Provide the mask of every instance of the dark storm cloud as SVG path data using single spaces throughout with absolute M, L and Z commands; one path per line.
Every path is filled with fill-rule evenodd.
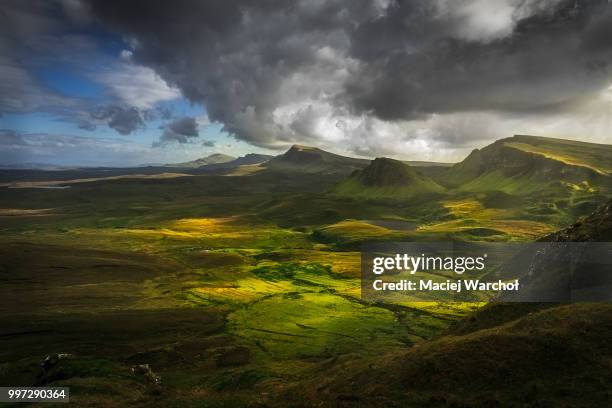
M 211 121 L 221 122 L 227 131 L 255 145 L 279 149 L 291 143 L 315 144 L 369 155 L 395 152 L 400 145 L 404 151 L 462 147 L 509 135 L 522 123 L 539 124 L 526 128 L 552 132 L 569 131 L 589 137 L 587 125 L 594 114 L 609 115 L 609 103 L 612 99 L 612 9 L 606 0 L 260 0 L 186 0 L 167 2 L 103 0 L 27 1 L 6 0 L 0 6 L 0 112 L 50 112 L 86 130 L 106 124 L 121 134 L 130 134 L 150 120 L 173 120 L 172 112 L 162 112 L 156 104 L 179 96 L 177 88 L 191 101 L 204 104 Z M 131 49 L 121 50 L 121 60 L 110 64 L 94 79 L 105 86 L 110 107 L 105 116 L 96 111 L 90 118 L 92 106 L 77 98 L 61 94 L 37 80 L 36 67 L 66 64 L 83 70 L 97 62 L 96 34 L 103 30 L 119 33 Z M 187 142 L 190 136 L 165 126 L 160 143 Z M 600 135 L 608 129 L 601 124 Z
M 163 132 L 158 142 L 156 142 L 152 145 L 155 147 L 163 146 L 173 142 L 182 143 L 180 144 L 188 143 L 191 139 L 199 136 L 198 124 L 195 118 L 191 117 L 180 117 L 163 127 Z
M 182 117 L 175 120 L 168 125 L 167 128 L 174 133 L 188 137 L 197 137 L 199 133 L 198 132 L 198 125 L 195 118 L 191 117 Z
M 276 146 L 280 142 L 326 139 L 321 128 L 342 131 L 333 124 L 366 114 L 385 121 L 423 120 L 433 114 L 493 111 L 505 114 L 533 114 L 565 111 L 608 86 L 611 78 L 612 46 L 612 9 L 606 0 L 434 0 L 392 1 L 341 0 L 333 1 L 190 1 L 168 2 L 87 0 L 92 15 L 108 27 L 129 37 L 134 45 L 133 60 L 152 68 L 171 84 L 178 86 L 187 98 L 206 104 L 210 120 L 222 122 L 226 129 L 244 140 L 260 146 Z M 353 132 L 349 123 L 345 132 Z
M 91 115 L 93 119 L 107 122 L 108 126 L 123 135 L 129 134 L 143 126 L 144 126 L 144 121 L 140 113 L 136 108 L 128 107 L 129 108 L 112 105 L 100 107 L 93 111 Z
M 206 140 L 202 142 L 202 146 L 207 147 L 215 147 L 216 144 L 215 141 L 211 140 Z
M 377 15 L 376 3 L 366 0 L 315 2 L 277 1 L 260 1 L 256 2 L 229 0 L 209 1 L 149 2 L 143 0 L 126 2 L 90 1 L 91 10 L 106 26 L 114 29 L 133 39 L 135 46 L 132 60 L 153 68 L 168 82 L 179 87 L 184 95 L 193 101 L 205 102 L 210 120 L 222 122 L 227 129 L 245 140 L 261 145 L 273 144 L 283 133 L 267 127 L 274 126 L 272 115 L 275 108 L 283 104 L 287 95 L 278 93 L 283 80 L 294 77 L 297 87 L 302 86 L 306 92 L 321 93 L 326 84 L 310 87 L 311 83 L 320 80 L 311 76 L 320 74 L 321 79 L 326 80 L 329 71 L 345 69 L 343 61 L 334 61 L 336 50 L 347 50 L 350 41 L 347 35 L 355 25 Z M 325 60 L 320 54 L 323 47 L 329 48 L 329 59 Z M 302 72 L 310 78 L 300 78 Z
M 552 111 L 565 109 L 582 98 L 608 84 L 611 78 L 612 46 L 608 39 L 612 37 L 612 10 L 606 1 L 570 1 L 552 2 L 549 8 L 532 10 L 537 13 L 515 22 L 514 31 L 507 36 L 486 42 L 466 39 L 456 35 L 452 24 L 436 26 L 435 13 L 430 7 L 414 6 L 421 2 L 402 2 L 391 7 L 385 17 L 360 25 L 353 38 L 351 54 L 362 62 L 362 70 L 348 81 L 344 97 L 359 111 L 372 111 L 379 117 L 386 119 L 412 118 L 431 113 L 483 110 L 514 112 Z M 415 17 L 424 23 L 414 25 Z
M 143 119 L 141 118 L 140 113 L 137 109 L 133 108 L 129 108 L 127 109 L 119 109 L 112 117 L 108 122 L 108 126 L 114 129 L 118 132 L 123 135 L 127 135 L 136 130 L 140 127 L 144 125 Z

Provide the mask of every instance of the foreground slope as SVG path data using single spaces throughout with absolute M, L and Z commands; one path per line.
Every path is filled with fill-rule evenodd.
M 608 242 L 612 237 L 612 199 L 593 213 L 581 219 L 565 229 L 542 238 L 537 250 L 527 249 L 521 253 L 497 272 L 499 278 L 509 279 L 513 276 L 519 276 L 524 289 L 519 293 L 508 293 L 502 296 L 500 300 L 508 301 L 512 300 L 558 302 L 581 301 L 610 301 L 610 276 L 612 265 L 608 258 L 610 246 L 606 244 L 575 245 L 576 242 Z
M 329 405 L 338 404 L 345 406 L 398 406 L 431 407 L 454 406 L 484 407 L 499 406 L 565 406 L 580 407 L 607 406 L 610 401 L 612 374 L 609 369 L 612 347 L 609 339 L 612 332 L 612 304 L 577 304 L 561 306 L 540 310 L 498 326 L 460 335 L 451 334 L 413 347 L 407 352 L 386 354 L 367 366 L 357 358 L 343 360 L 315 382 L 302 387 L 299 397 L 313 402 L 324 398 Z
M 408 165 L 400 161 L 386 158 L 376 158 L 366 168 L 355 172 L 348 178 L 337 185 L 333 190 L 334 194 L 354 197 L 378 199 L 399 199 L 434 193 L 441 193 L 444 189 L 431 179 L 415 171 Z
M 612 393 L 612 372 L 609 367 L 612 360 L 612 305 L 608 303 L 581 303 L 569 304 L 547 303 L 494 303 L 455 323 L 439 338 L 418 344 L 403 352 L 384 353 L 373 362 L 354 355 L 339 360 L 327 369 L 325 378 L 299 385 L 299 390 L 289 389 L 300 399 L 314 402 L 323 398 L 328 405 L 355 406 L 416 406 L 421 407 L 462 406 L 479 407 L 502 406 L 569 406 L 576 407 L 609 406 Z M 564 230 L 550 236 L 546 240 L 563 241 L 608 241 L 612 235 L 612 200 L 592 214 Z

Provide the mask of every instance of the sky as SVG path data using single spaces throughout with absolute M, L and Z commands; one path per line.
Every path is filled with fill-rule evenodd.
M 452 162 L 462 160 L 472 149 L 515 134 L 530 134 L 612 144 L 612 5 L 606 0 L 301 0 L 176 0 L 171 2 L 139 0 L 5 0 L 0 3 L 0 165 L 35 163 L 92 166 L 125 166 L 186 161 L 218 152 L 238 156 L 251 152 L 277 155 L 293 144 L 309 145 L 351 156 Z

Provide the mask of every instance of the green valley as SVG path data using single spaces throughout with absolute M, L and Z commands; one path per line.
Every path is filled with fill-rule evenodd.
M 518 305 L 514 308 L 478 303 L 415 302 L 398 304 L 368 303 L 360 297 L 360 248 L 364 242 L 456 240 L 495 241 L 535 241 L 561 230 L 582 240 L 600 233 L 609 238 L 609 225 L 598 221 L 610 207 L 600 207 L 612 198 L 612 146 L 516 135 L 475 151 L 455 166 L 436 166 L 435 172 L 385 157 L 371 161 L 340 156 L 315 148 L 295 146 L 281 156 L 246 159 L 222 158 L 223 163 L 185 164 L 180 176 L 157 177 L 171 171 L 165 166 L 138 169 L 38 171 L 2 170 L 0 193 L 0 356 L 1 384 L 71 386 L 71 400 L 79 406 L 269 406 L 277 406 L 281 395 L 292 406 L 315 405 L 318 397 L 331 406 L 387 405 L 393 397 L 409 406 L 490 406 L 498 402 L 517 403 L 534 389 L 543 390 L 542 406 L 562 402 L 561 385 L 536 379 L 531 361 L 563 353 L 571 364 L 561 369 L 566 380 L 575 369 L 577 382 L 594 396 L 608 392 L 610 348 L 603 340 L 610 331 L 608 305 Z M 508 377 L 515 384 L 527 379 L 517 396 L 500 380 Z M 511 353 L 524 353 L 521 365 L 512 364 Z M 45 356 L 57 356 L 53 365 L 40 367 Z M 481 391 L 495 375 L 494 392 Z M 440 390 L 452 390 L 451 399 L 441 401 Z M 597 349 L 606 360 L 593 363 Z

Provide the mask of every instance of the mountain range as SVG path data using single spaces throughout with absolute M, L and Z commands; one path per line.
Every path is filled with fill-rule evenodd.
M 252 154 L 237 158 L 221 154 L 215 154 L 193 161 L 166 165 L 167 167 L 190 168 L 226 168 L 258 164 L 259 171 L 318 174 L 331 174 L 351 176 L 335 190 L 341 193 L 356 187 L 368 187 L 361 195 L 382 196 L 387 192 L 404 196 L 408 188 L 411 196 L 417 190 L 422 189 L 427 192 L 439 192 L 445 189 L 456 189 L 464 191 L 480 191 L 497 190 L 509 193 L 523 193 L 537 190 L 551 183 L 566 186 L 570 185 L 577 190 L 588 190 L 601 185 L 609 186 L 612 173 L 612 145 L 606 145 L 534 136 L 516 135 L 509 138 L 501 139 L 481 149 L 475 149 L 462 161 L 455 164 L 415 161 L 401 161 L 388 158 L 378 158 L 373 162 L 367 159 L 348 157 L 328 152 L 315 147 L 294 145 L 283 154 L 276 156 Z M 365 172 L 353 174 L 357 170 Z
M 342 156 L 314 147 L 295 145 L 282 154 L 276 156 L 249 154 L 238 158 L 218 153 L 188 162 L 133 168 L 80 168 L 51 172 L 32 170 L 2 170 L 0 178 L 8 181 L 61 180 L 164 173 L 168 172 L 190 175 L 215 175 L 242 176 L 259 174 L 272 180 L 278 176 L 305 179 L 320 176 L 326 181 L 321 186 L 328 197 L 347 198 L 364 201 L 402 201 L 406 204 L 415 203 L 415 199 L 436 195 L 442 200 L 459 200 L 469 196 L 479 201 L 487 208 L 504 208 L 516 210 L 513 216 L 535 220 L 560 216 L 564 224 L 592 210 L 612 195 L 612 146 L 536 136 L 517 135 L 512 137 L 501 139 L 483 148 L 472 151 L 464 160 L 455 164 L 428 162 L 401 161 L 383 157 L 372 160 Z M 431 216 L 438 216 L 450 210 L 438 207 L 437 213 L 432 208 Z M 328 214 L 345 211 L 334 204 Z
M 579 207 L 583 199 L 595 197 L 605 198 L 612 190 L 612 146 L 574 141 L 533 136 L 519 135 L 499 140 L 481 149 L 476 149 L 462 161 L 454 165 L 420 162 L 413 164 L 388 158 L 378 158 L 372 161 L 341 156 L 312 147 L 294 146 L 285 153 L 261 164 L 261 169 L 267 171 L 318 174 L 335 174 L 342 177 L 330 193 L 337 195 L 366 199 L 402 199 L 434 193 L 441 194 L 481 193 L 498 192 L 493 201 L 502 206 L 505 199 L 510 200 L 511 196 L 537 195 L 549 200 L 539 211 L 551 211 L 575 205 Z
M 356 158 L 339 155 L 315 147 L 299 145 L 294 145 L 284 153 L 276 156 L 250 153 L 237 159 L 224 154 L 215 154 L 188 162 L 169 164 L 165 167 L 186 168 L 198 168 L 205 167 L 210 169 L 212 165 L 224 164 L 224 167 L 233 167 L 244 165 L 261 164 L 261 168 L 269 171 L 297 173 L 322 174 L 349 174 L 355 170 L 363 169 L 371 163 L 369 159 Z M 426 173 L 438 173 L 453 165 L 452 163 L 445 163 L 422 161 L 402 161 L 406 164 Z
M 526 236 L 537 236 L 550 230 L 550 226 L 568 225 L 578 217 L 589 213 L 612 196 L 612 146 L 574 141 L 522 135 L 499 140 L 481 149 L 475 150 L 462 161 L 453 165 L 430 163 L 413 164 L 388 158 L 378 158 L 372 161 L 341 156 L 310 147 L 294 146 L 285 153 L 259 165 L 259 173 L 280 173 L 293 176 L 320 175 L 334 183 L 326 189 L 316 208 L 307 207 L 296 197 L 272 203 L 270 210 L 274 219 L 289 225 L 291 219 L 298 224 L 307 218 L 313 223 L 367 216 L 399 217 L 410 220 L 421 217 L 438 221 L 437 225 L 423 225 L 420 231 L 460 234 L 465 233 L 469 239 L 482 239 L 481 234 L 490 234 L 489 240 L 502 239 L 519 231 Z M 378 212 L 379 205 L 393 205 L 395 210 Z M 353 230 L 346 232 L 350 236 L 355 235 Z M 506 220 L 523 220 L 518 223 Z

